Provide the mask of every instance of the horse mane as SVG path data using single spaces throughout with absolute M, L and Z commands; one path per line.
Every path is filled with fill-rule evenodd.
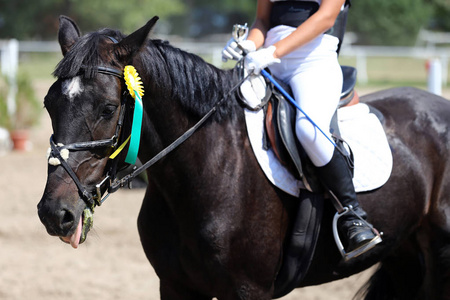
M 229 92 L 238 81 L 238 72 L 234 70 L 222 70 L 208 63 L 197 55 L 185 51 L 171 45 L 167 41 L 157 40 L 150 40 L 145 51 L 141 51 L 139 59 L 147 76 L 151 77 L 152 89 L 158 90 L 164 92 L 160 96 L 166 99 L 170 98 L 178 101 L 185 110 L 199 117 L 204 115 L 221 99 Z M 235 98 L 237 94 L 233 93 L 218 109 L 218 115 L 231 114 L 231 109 L 237 103 Z
M 89 33 L 79 38 L 58 64 L 53 73 L 53 75 L 59 78 L 71 78 L 82 73 L 84 77 L 89 79 L 94 77 L 98 71 L 97 67 L 102 65 L 102 55 L 99 51 L 99 46 L 101 39 L 104 39 L 108 36 L 120 41 L 125 36 L 119 31 L 106 28 L 98 31 Z M 118 64 L 118 62 L 113 61 L 113 63 Z

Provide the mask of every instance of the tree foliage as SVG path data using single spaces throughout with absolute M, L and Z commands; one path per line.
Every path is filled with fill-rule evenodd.
M 419 30 L 427 25 L 433 12 L 433 5 L 422 0 L 380 0 L 372 1 L 354 0 L 349 15 L 347 31 L 352 31 L 358 34 L 358 43 L 368 45 L 401 45 L 405 46 L 414 44 Z
M 238 0 L 223 0 L 219 1 L 203 0 L 185 0 L 186 9 L 185 13 L 174 15 L 169 19 L 171 29 L 169 33 L 173 34 L 191 37 L 203 37 L 209 34 L 222 33 L 230 33 L 233 24 L 253 23 L 256 10 L 256 0 L 248 0 L 244 1 Z
M 90 31 L 105 27 L 114 27 L 128 33 L 138 28 L 155 15 L 159 15 L 162 19 L 171 14 L 180 13 L 185 10 L 184 2 L 180 0 L 134 0 L 120 1 L 98 0 L 41 0 L 37 1 L 19 0 L 0 0 L 0 38 L 8 38 L 27 39 L 31 38 L 44 39 L 55 39 L 58 26 L 58 16 L 62 14 L 66 15 L 74 19 L 80 26 L 83 30 Z
M 35 39 L 55 39 L 58 26 L 58 16 L 64 14 L 74 19 L 84 31 L 91 31 L 103 27 L 113 27 L 129 33 L 143 25 L 147 20 L 156 15 L 162 17 L 155 29 L 187 36 L 203 37 L 210 33 L 229 32 L 233 23 L 252 23 L 256 12 L 256 0 L 222 0 L 218 1 L 204 0 L 133 0 L 121 1 L 99 0 L 41 0 L 37 1 L 21 0 L 0 0 L 0 38 Z M 450 0 L 353 0 L 347 29 L 358 34 L 358 44 L 393 45 L 412 45 L 415 41 L 420 28 L 450 31 Z
M 429 0 L 433 5 L 433 16 L 429 25 L 430 29 L 442 31 L 450 31 L 450 17 L 449 19 L 450 11 L 450 1 L 448 0 Z

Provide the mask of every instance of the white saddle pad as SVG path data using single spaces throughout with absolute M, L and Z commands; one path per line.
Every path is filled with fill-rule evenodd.
M 338 114 L 339 129 L 343 138 L 348 144 L 353 151 L 355 167 L 353 181 L 357 192 L 369 191 L 380 187 L 388 180 L 392 170 L 393 161 L 391 151 L 385 133 L 379 120 L 374 114 L 370 113 L 369 107 L 365 104 L 360 103 L 352 106 L 339 109 Z M 278 160 L 271 149 L 266 151 L 263 147 L 264 119 L 264 114 L 263 110 L 256 112 L 245 110 L 246 123 L 250 141 L 256 157 L 262 169 L 270 181 L 276 186 L 287 193 L 299 197 L 300 189 L 304 187 L 303 183 L 295 178 Z

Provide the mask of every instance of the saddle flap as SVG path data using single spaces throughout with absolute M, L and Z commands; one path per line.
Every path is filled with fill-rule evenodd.
M 298 148 L 302 146 L 298 142 L 295 132 L 295 125 L 296 113 L 295 109 L 292 109 L 292 105 L 287 101 L 284 98 L 279 92 L 275 93 L 275 97 L 280 97 L 276 105 L 277 111 L 276 109 L 277 121 L 276 126 L 279 133 L 279 138 L 282 142 L 287 154 L 280 158 L 286 161 L 286 160 L 291 159 L 293 164 L 294 164 L 300 178 L 304 177 L 303 176 L 303 171 L 300 154 Z
M 282 264 L 276 278 L 273 298 L 279 298 L 284 296 L 290 292 L 299 285 L 308 272 L 309 268 L 311 264 L 318 240 L 324 208 L 324 196 L 320 194 L 311 193 L 303 190 L 298 201 L 297 214 L 295 217 L 285 241 L 285 245 L 283 249 Z
M 272 149 L 275 155 L 282 165 L 286 167 L 295 177 L 301 180 L 306 188 L 311 191 L 317 191 L 321 189 L 318 180 L 311 180 L 315 177 L 312 164 L 299 143 L 295 133 L 295 129 L 296 109 L 291 103 L 286 100 L 284 96 L 272 87 L 273 91 L 266 114 L 266 133 Z M 305 167 L 307 171 L 307 177 L 304 173 Z

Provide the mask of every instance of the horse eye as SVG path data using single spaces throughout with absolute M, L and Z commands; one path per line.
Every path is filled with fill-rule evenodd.
M 117 106 L 111 105 L 106 105 L 103 109 L 101 116 L 104 118 L 111 118 L 116 110 L 117 108 Z

